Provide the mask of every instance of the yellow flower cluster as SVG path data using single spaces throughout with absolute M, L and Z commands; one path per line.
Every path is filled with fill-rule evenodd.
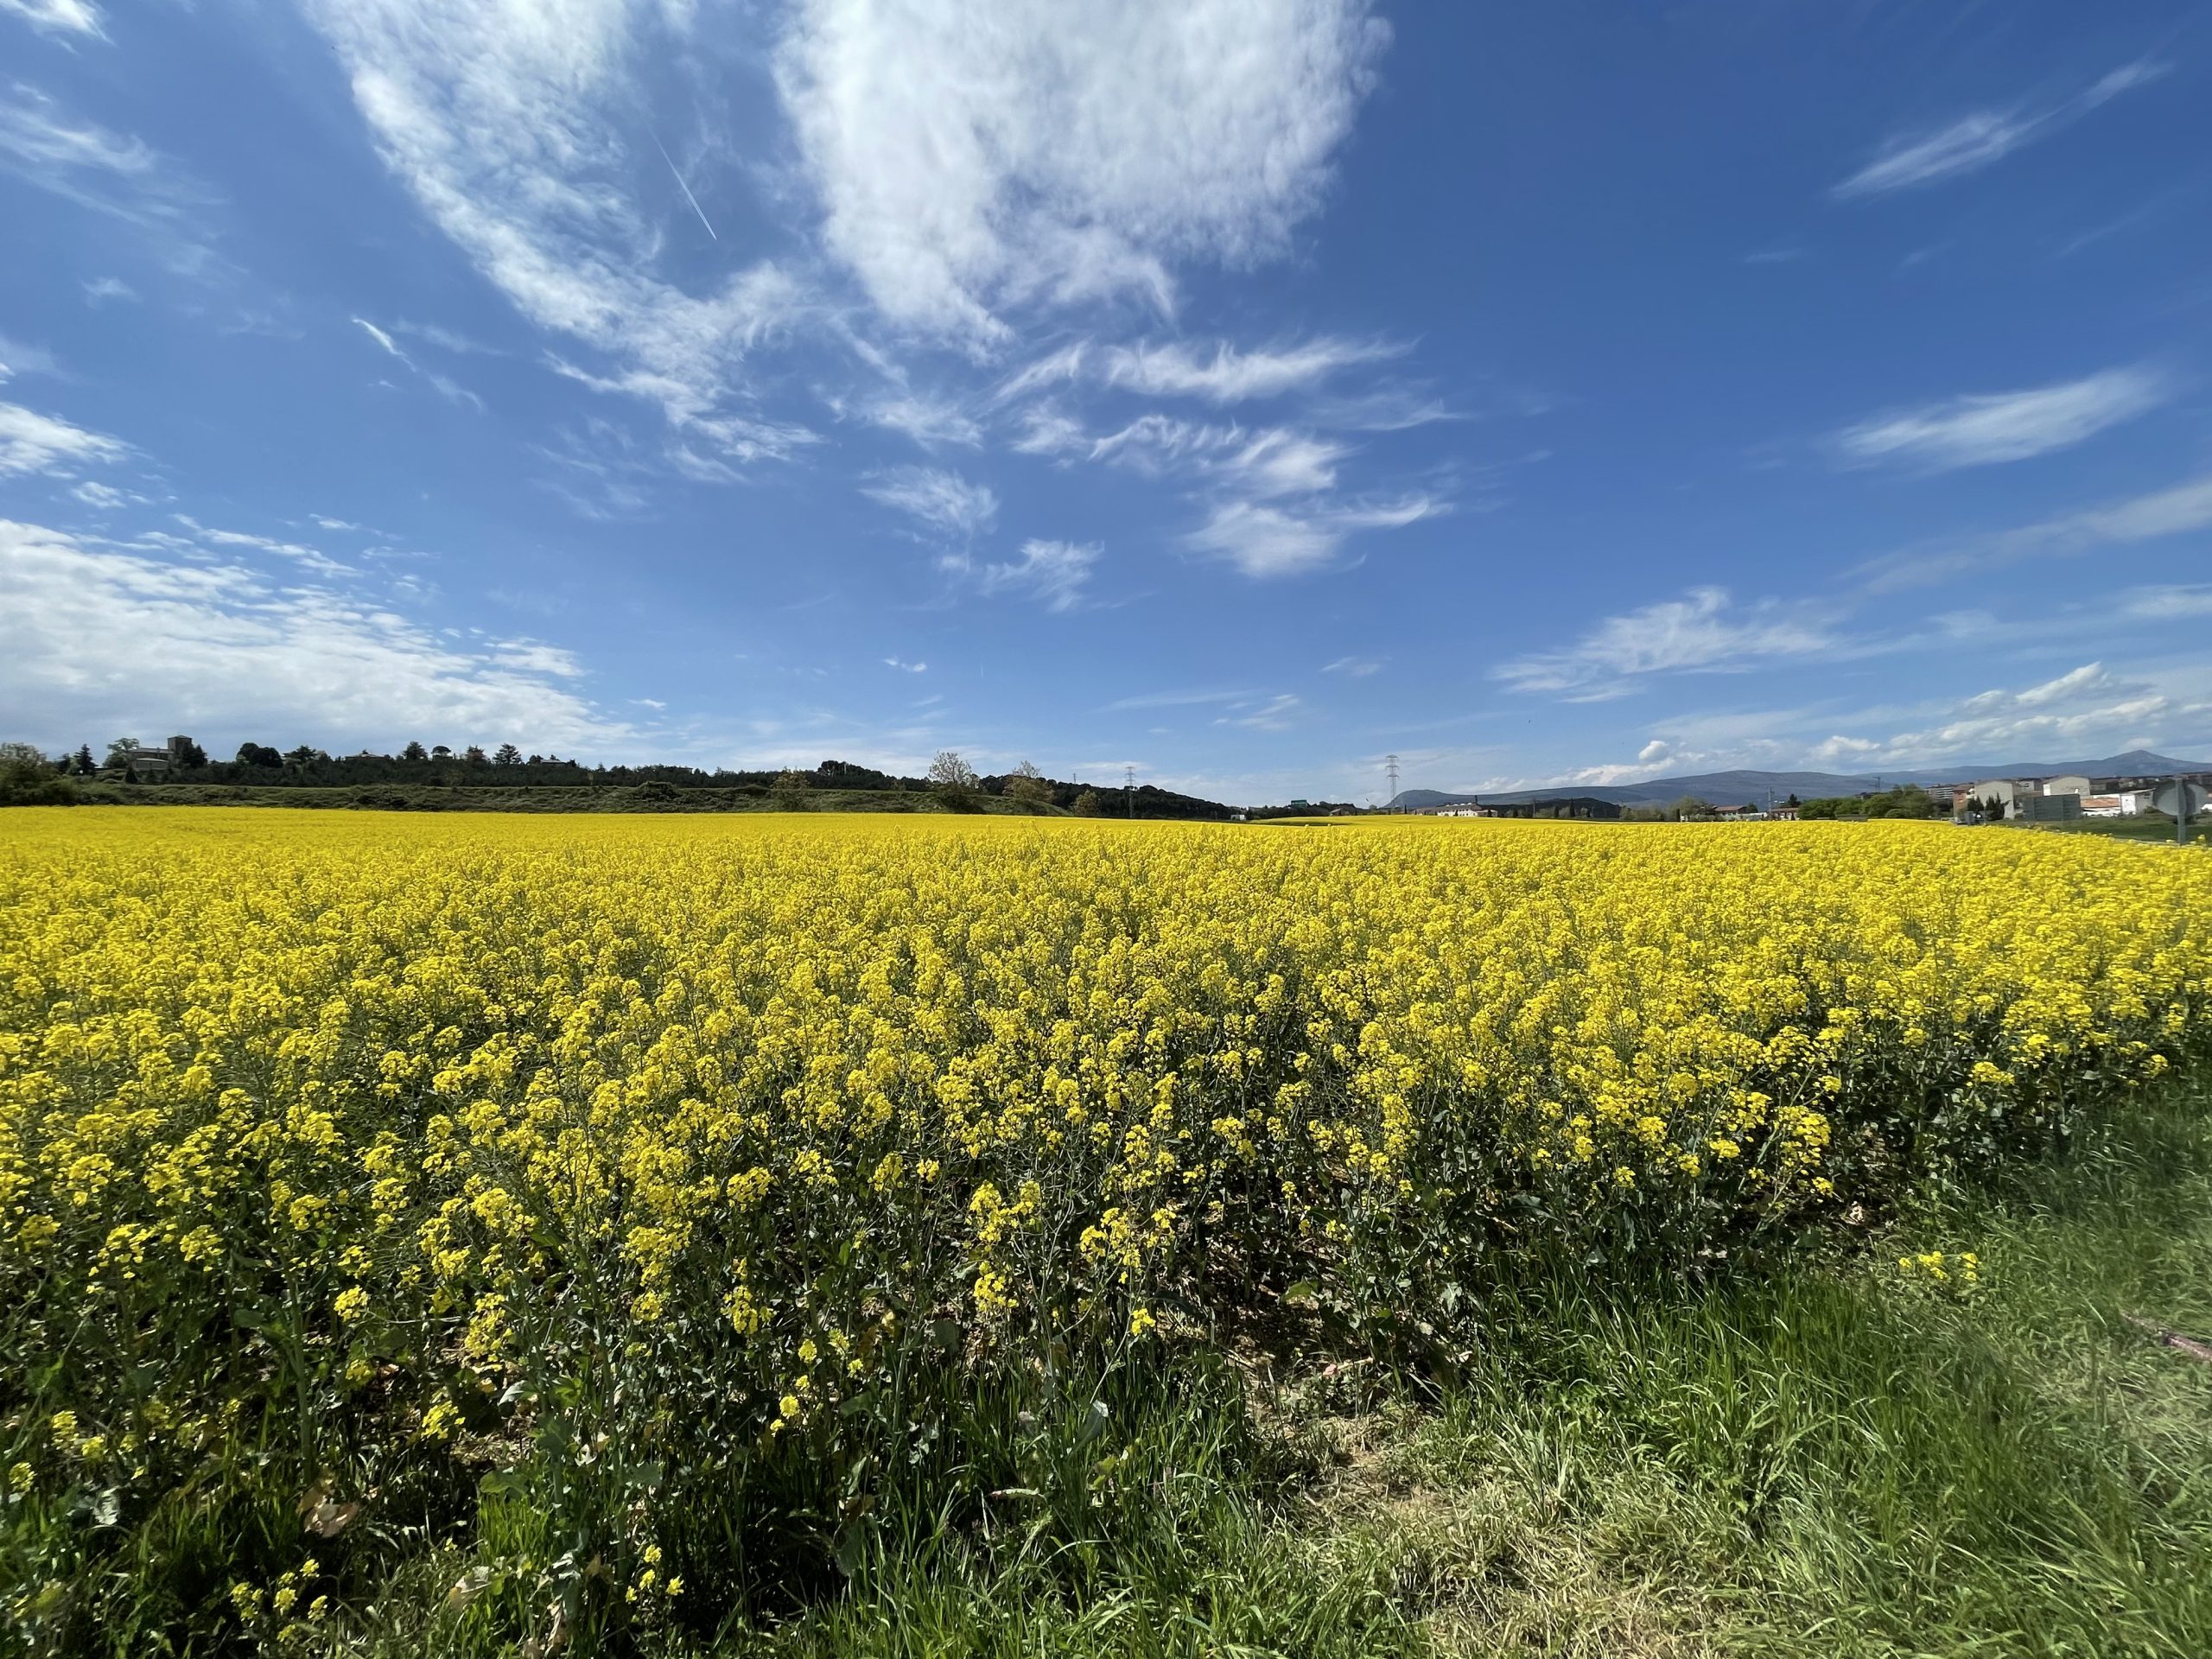
M 2084 1103 L 2152 1077 L 2212 1031 L 2212 861 L 2153 848 L 1921 825 L 1631 826 L 1389 821 L 1331 830 L 986 819 L 365 817 L 253 810 L 25 811 L 10 814 L 0 852 L 0 1366 L 62 1319 L 115 1333 L 3 1454 L 17 1469 L 119 1456 L 179 1469 L 251 1411 L 302 1414 L 303 1460 L 335 1421 L 385 1425 L 395 1456 L 457 1458 L 561 1420 L 580 1467 L 610 1432 L 632 1456 L 681 1440 L 683 1416 L 635 1373 L 713 1378 L 719 1433 L 764 1449 L 817 1444 L 917 1368 L 972 1365 L 1031 1338 L 1128 1344 L 1167 1294 L 1189 1307 L 1255 1282 L 1311 1281 L 1355 1319 L 1402 1318 L 1488 1249 L 1596 1240 L 1682 1249 L 1934 1156 L 1984 1158 L 2062 1130 Z M 620 1400 L 620 1433 L 576 1401 Z M 171 1340 L 203 1358 L 148 1370 Z

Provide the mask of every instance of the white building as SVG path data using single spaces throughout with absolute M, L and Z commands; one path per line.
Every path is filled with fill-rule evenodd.
M 2139 816 L 2152 808 L 2152 791 L 2147 789 L 2140 789 L 2087 794 L 2082 797 L 2082 811 L 2085 816 L 2103 817 Z
M 2091 779 L 2085 776 L 2068 774 L 2040 779 L 2039 793 L 2047 796 L 2074 794 L 2086 798 L 2095 792 Z
M 1995 801 L 2000 816 L 2009 818 L 2018 816 L 2017 802 L 2022 798 L 2037 793 L 2034 783 L 2013 779 L 1988 779 L 1976 782 L 1968 786 L 1970 808 L 1980 809 L 1985 803 Z

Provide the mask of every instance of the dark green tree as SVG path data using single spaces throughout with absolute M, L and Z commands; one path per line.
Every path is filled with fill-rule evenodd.
M 418 741 L 411 741 L 404 746 L 400 758 L 405 761 L 416 762 L 427 760 L 429 757 L 423 746 Z

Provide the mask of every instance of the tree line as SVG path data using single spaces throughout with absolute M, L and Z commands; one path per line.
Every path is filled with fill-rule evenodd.
M 505 742 L 493 747 L 409 742 L 395 754 L 361 753 L 337 756 L 307 743 L 285 749 L 247 741 L 226 760 L 212 760 L 198 744 L 188 742 L 158 769 L 131 760 L 144 746 L 133 737 L 120 737 L 97 760 L 91 744 L 50 756 L 27 742 L 0 743 L 0 804 L 63 804 L 86 798 L 79 785 L 116 783 L 133 788 L 194 785 L 291 789 L 415 785 L 435 788 L 552 788 L 631 791 L 641 802 L 681 802 L 685 791 L 712 790 L 766 796 L 772 804 L 800 810 L 839 791 L 927 796 L 950 810 L 982 810 L 982 797 L 996 796 L 1037 812 L 1061 811 L 1080 816 L 1224 821 L 1235 816 L 1236 808 L 1146 784 L 1127 788 L 1052 779 L 1027 760 L 1001 774 L 980 774 L 955 751 L 939 751 L 923 776 L 909 778 L 843 760 L 826 759 L 810 769 L 706 769 L 677 764 L 595 766 Z

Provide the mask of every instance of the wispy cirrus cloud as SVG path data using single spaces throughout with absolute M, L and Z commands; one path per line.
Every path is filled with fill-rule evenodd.
M 1215 724 L 1264 731 L 1281 731 L 1289 729 L 1294 726 L 1303 706 L 1302 700 L 1294 694 L 1284 693 L 1276 695 L 1255 705 L 1238 705 L 1216 720 Z
M 79 36 L 105 39 L 102 11 L 89 0 L 0 0 L 0 10 L 16 15 L 38 31 L 58 36 Z
M 1967 395 L 1914 408 L 1885 412 L 1841 429 L 1832 440 L 1838 456 L 1851 464 L 1903 464 L 1931 472 L 2017 461 L 2071 446 L 2154 409 L 2175 395 L 2171 378 L 2149 367 L 2127 367 L 2105 371 L 2077 380 L 2009 392 Z
M 2160 490 L 1999 531 L 1901 550 L 1863 564 L 1850 573 L 1874 594 L 1932 585 L 2033 558 L 2076 556 L 2100 548 L 2157 540 L 2212 526 L 2212 473 Z
M 1239 351 L 1224 342 L 1217 343 L 1209 355 L 1198 353 L 1185 343 L 1146 344 L 1115 348 L 1103 353 L 1103 378 L 1106 385 L 1146 395 L 1190 397 L 1220 404 L 1267 398 L 1313 386 L 1343 368 L 1402 355 L 1403 346 L 1319 338 L 1283 348 Z
M 114 438 L 14 404 L 0 403 L 0 476 L 36 474 L 68 477 L 86 466 L 119 461 L 130 453 L 129 446 Z
M 575 370 L 581 384 L 655 402 L 686 447 L 677 470 L 696 477 L 788 452 L 790 445 L 765 442 L 745 404 L 744 359 L 766 336 L 789 324 L 808 302 L 795 279 L 771 259 L 741 267 L 706 296 L 695 295 L 663 273 L 660 223 L 639 204 L 651 199 L 639 182 L 664 164 L 634 117 L 633 61 L 647 44 L 682 46 L 691 9 L 626 0 L 578 0 L 554 13 L 445 0 L 309 0 L 309 11 L 335 49 L 384 161 L 430 218 L 531 323 L 606 353 L 612 372 Z
M 1039 600 L 1047 611 L 1058 613 L 1071 611 L 1081 602 L 1084 589 L 1103 551 L 1100 544 L 1032 539 L 1024 543 L 1019 562 L 987 564 L 979 572 L 980 585 L 986 594 L 1005 592 L 1025 593 Z
M 147 499 L 133 492 L 126 491 L 98 480 L 87 480 L 75 484 L 68 493 L 73 498 L 97 512 L 111 513 L 125 506 L 142 504 Z
M 1253 694 L 1246 690 L 1173 690 L 1135 695 L 1118 699 L 1105 705 L 1103 712 L 1115 713 L 1157 709 L 1236 703 L 1252 697 Z
M 350 320 L 387 354 L 399 362 L 424 380 L 447 401 L 482 412 L 484 408 L 483 399 L 442 372 L 423 367 L 399 346 L 389 332 L 366 319 L 356 315 Z
M 856 412 L 872 425 L 899 433 L 925 450 L 934 451 L 947 445 L 972 448 L 981 446 L 984 435 L 981 423 L 953 401 L 908 391 L 901 391 L 862 400 Z
M 1605 619 L 1573 645 L 1507 660 L 1491 672 L 1514 691 L 1563 694 L 1569 701 L 1598 701 L 1634 691 L 1649 677 L 1675 673 L 1741 671 L 1766 663 L 1830 651 L 1837 642 L 1827 618 L 1811 607 L 1765 600 L 1739 610 L 1724 588 L 1702 586 L 1680 598 Z
M 54 376 L 60 372 L 60 363 L 49 350 L 0 334 L 0 384 L 19 374 Z
M 1011 338 L 1007 311 L 1131 295 L 1163 315 L 1176 304 L 1172 260 L 1246 264 L 1281 251 L 1294 226 L 1317 207 L 1389 35 L 1363 0 L 1147 0 L 1072 10 L 1048 0 L 917 0 L 893 10 L 870 0 L 800 0 L 777 56 L 778 85 L 823 213 L 823 241 L 893 324 L 991 350 Z
M 207 194 L 175 166 L 138 139 L 75 116 L 48 94 L 18 81 L 0 99 L 0 166 L 39 188 L 95 211 L 142 223 L 175 221 L 191 207 L 206 205 Z
M 2169 584 L 2144 587 L 2130 590 L 2122 596 L 2119 607 L 2122 615 L 2134 620 L 2166 620 L 2212 617 L 2212 584 Z
M 1323 336 L 1274 347 L 1241 349 L 1222 340 L 1205 346 L 1186 340 L 1143 341 L 1125 345 L 1104 345 L 1085 339 L 1057 348 L 1003 379 L 994 393 L 994 402 L 1003 404 L 1061 385 L 1084 383 L 1148 397 L 1191 398 L 1222 405 L 1271 398 L 1316 388 L 1343 369 L 1402 357 L 1407 349 L 1401 345 Z
M 1370 503 L 1288 502 L 1236 499 L 1217 504 L 1201 525 L 1184 537 L 1185 544 L 1202 553 L 1221 558 L 1247 576 L 1265 579 L 1306 574 L 1332 564 L 1347 538 L 1359 531 L 1403 527 L 1449 512 L 1449 504 L 1425 493 Z
M 1928 185 L 1978 171 L 2054 131 L 2125 92 L 2155 80 L 2167 72 L 2164 65 L 2145 60 L 2114 69 L 2082 93 L 2056 105 L 1974 111 L 1934 130 L 1892 138 L 1864 166 L 1834 187 L 1830 194 L 1840 200 L 1862 199 Z
M 1028 453 L 1072 457 L 1128 467 L 1151 476 L 1179 476 L 1189 485 L 1204 517 L 1183 538 L 1186 547 L 1226 561 L 1245 575 L 1266 579 L 1311 571 L 1332 563 L 1348 538 L 1358 532 L 1403 527 L 1450 512 L 1448 499 L 1427 491 L 1349 499 L 1338 490 L 1340 467 L 1355 451 L 1337 438 L 1287 427 L 1249 429 L 1235 424 L 1198 423 L 1156 412 L 1138 416 L 1116 431 L 1093 435 L 1074 419 L 1047 413 L 1032 421 L 1014 447 Z
M 334 559 L 311 545 L 257 534 L 206 525 L 188 514 L 172 513 L 172 519 L 187 529 L 196 540 L 207 546 L 220 548 L 248 548 L 288 559 L 325 576 L 343 576 L 359 574 L 355 568 Z
M 861 492 L 872 499 L 913 518 L 930 531 L 963 542 L 989 529 L 995 521 L 999 505 L 995 493 L 988 486 L 948 469 L 914 466 L 893 467 L 873 475 Z

